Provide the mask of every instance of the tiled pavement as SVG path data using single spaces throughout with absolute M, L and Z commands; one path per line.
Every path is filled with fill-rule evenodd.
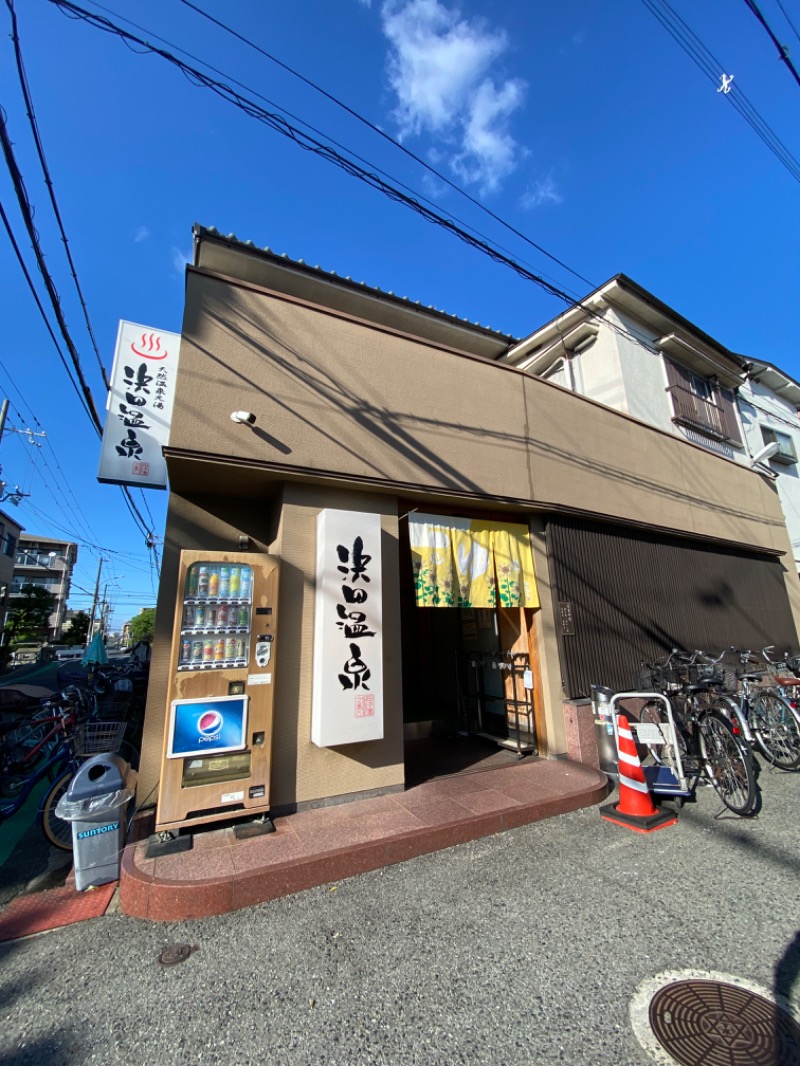
M 276 833 L 239 841 L 230 827 L 195 832 L 192 851 L 149 859 L 145 856 L 147 841 L 127 845 L 123 856 L 120 886 L 120 908 L 126 915 L 153 920 L 176 920 L 220 914 L 375 869 L 603 801 L 609 792 L 607 777 L 595 769 L 572 761 L 529 758 L 500 765 L 489 763 L 468 773 L 433 778 L 398 793 L 275 817 Z

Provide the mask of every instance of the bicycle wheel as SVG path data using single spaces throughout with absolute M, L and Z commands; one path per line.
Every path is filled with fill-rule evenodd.
M 23 791 L 28 781 L 28 777 L 22 774 L 15 774 L 12 773 L 0 776 L 0 797 L 8 799 L 14 799 Z
M 750 721 L 757 740 L 765 756 L 772 764 L 781 769 L 792 770 L 800 768 L 800 716 L 783 697 L 771 692 L 762 692 L 757 695 L 753 701 L 750 712 Z
M 73 850 L 72 833 L 72 825 L 58 817 L 55 812 L 56 805 L 61 797 L 65 794 L 74 775 L 74 771 L 69 770 L 60 777 L 51 788 L 42 805 L 41 812 L 41 828 L 47 840 L 54 846 L 63 850 L 69 851 Z
M 748 748 L 737 739 L 728 720 L 719 711 L 711 710 L 703 714 L 697 721 L 701 754 L 707 776 L 722 801 L 733 813 L 744 816 L 754 813 L 756 805 L 756 781 L 752 757 Z

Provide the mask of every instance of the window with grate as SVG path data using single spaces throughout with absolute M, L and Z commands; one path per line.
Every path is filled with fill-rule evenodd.
M 771 457 L 770 461 L 786 465 L 793 465 L 797 463 L 797 456 L 795 447 L 791 436 L 772 427 L 760 425 L 761 433 L 765 446 L 776 442 L 779 446 L 779 450 Z
M 735 397 L 732 391 L 724 388 L 714 379 L 704 377 L 669 359 L 665 359 L 669 384 L 667 389 L 672 399 L 673 413 L 672 420 L 677 424 L 687 427 L 716 441 L 727 441 L 741 445 L 741 435 L 735 408 Z

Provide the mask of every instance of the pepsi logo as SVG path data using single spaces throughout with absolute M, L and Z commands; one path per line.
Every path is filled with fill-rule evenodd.
M 223 725 L 224 720 L 222 715 L 218 711 L 210 710 L 201 714 L 197 724 L 198 732 L 203 736 L 210 736 L 219 733 Z

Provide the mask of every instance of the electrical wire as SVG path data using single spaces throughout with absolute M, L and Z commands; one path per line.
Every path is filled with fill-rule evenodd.
M 643 5 L 648 9 L 711 82 L 718 86 L 725 69 L 695 33 L 666 0 L 642 0 Z M 733 84 L 725 97 L 769 149 L 796 180 L 800 182 L 800 163 L 752 104 L 739 85 Z
M 341 155 L 328 145 L 309 136 L 281 116 L 271 113 L 222 82 L 217 81 L 168 52 L 149 43 L 99 15 L 89 12 L 68 0 L 48 0 L 68 17 L 86 22 L 96 28 L 116 36 L 130 46 L 136 44 L 138 48 L 161 57 L 181 71 L 190 83 L 206 88 L 244 113 L 293 141 L 298 147 L 317 155 L 395 201 L 414 211 L 427 221 L 439 226 L 471 247 L 481 252 L 496 263 L 507 266 L 522 278 L 532 282 L 549 294 L 565 302 L 569 309 L 579 308 L 614 332 L 649 350 L 654 350 L 633 333 L 606 320 L 594 309 L 536 274 L 496 248 L 461 229 L 450 219 L 423 205 L 374 173 L 365 170 L 352 160 Z
M 789 49 L 781 43 L 774 33 L 771 27 L 757 5 L 754 0 L 744 0 L 746 5 L 762 25 L 778 51 L 779 57 L 786 65 L 796 82 L 800 85 L 800 74 L 795 67 L 790 58 Z
M 800 40 L 800 33 L 792 21 L 781 0 L 776 0 L 777 4 L 797 38 Z
M 0 107 L 0 141 L 18 201 L 20 210 L 33 248 L 34 254 L 63 337 L 71 358 L 76 376 L 80 383 L 90 418 L 98 435 L 102 436 L 102 428 L 91 391 L 85 378 L 78 353 L 68 329 L 61 307 L 60 300 L 53 281 L 45 264 L 44 257 L 36 230 L 34 226 L 32 208 L 26 192 L 21 172 L 16 161 L 7 128 L 5 114 Z
M 13 0 L 5 0 L 11 16 L 12 26 L 11 38 L 13 42 L 18 76 L 36 148 L 53 210 L 84 316 L 86 326 L 96 357 L 102 379 L 107 390 L 110 386 L 89 317 L 88 310 L 69 245 L 55 193 L 53 183 L 46 160 L 27 78 L 24 68 L 16 14 Z
M 355 159 L 397 184 L 419 200 L 436 208 L 436 203 L 425 196 L 386 172 L 317 128 L 232 76 L 226 74 L 217 67 L 179 46 L 124 16 L 118 15 L 103 5 L 95 2 L 95 6 L 114 15 L 122 21 L 147 34 L 153 39 L 157 40 L 216 74 L 226 78 L 229 83 L 238 86 L 251 95 L 259 99 L 279 111 L 288 118 L 298 123 L 317 136 L 326 137 L 329 143 L 348 153 Z M 386 135 L 376 127 L 372 127 L 367 121 L 363 119 L 369 127 L 374 129 L 435 175 L 471 200 L 470 196 L 447 178 Z M 589 281 L 523 235 L 519 234 L 522 238 L 569 271 L 587 284 L 593 284 Z M 468 229 L 474 234 L 488 242 L 489 238 L 478 229 L 465 222 L 452 212 L 450 217 L 464 228 Z M 472 200 L 487 213 L 493 214 L 478 201 Z M 143 54 L 139 48 L 130 48 L 137 54 Z M 499 244 L 500 249 L 510 255 L 512 253 Z M 550 276 L 542 272 L 543 276 L 552 280 Z M 328 95 L 325 90 L 319 89 L 323 94 Z M 346 110 L 350 110 L 346 105 L 341 104 Z M 264 53 L 268 58 L 272 58 L 268 53 Z M 503 223 L 508 228 L 514 230 L 507 224 Z M 130 47 L 130 42 L 124 42 Z M 574 299 L 576 294 L 572 293 Z
M 8 217 L 3 206 L 0 201 L 0 215 L 18 261 L 43 320 L 70 381 L 84 409 L 91 420 L 92 416 L 85 397 L 77 387 L 61 348 L 47 317 L 45 310 L 37 293 L 32 279 L 23 258 L 18 244 L 13 233 Z M 2 108 L 0 108 L 0 129 L 4 129 Z
M 229 26 L 208 13 L 189 0 L 178 0 L 180 2 L 254 50 L 323 96 L 399 150 L 427 171 L 488 215 L 498 223 L 580 280 L 594 288 L 596 285 L 498 215 L 456 183 L 358 112 L 316 83 Z

